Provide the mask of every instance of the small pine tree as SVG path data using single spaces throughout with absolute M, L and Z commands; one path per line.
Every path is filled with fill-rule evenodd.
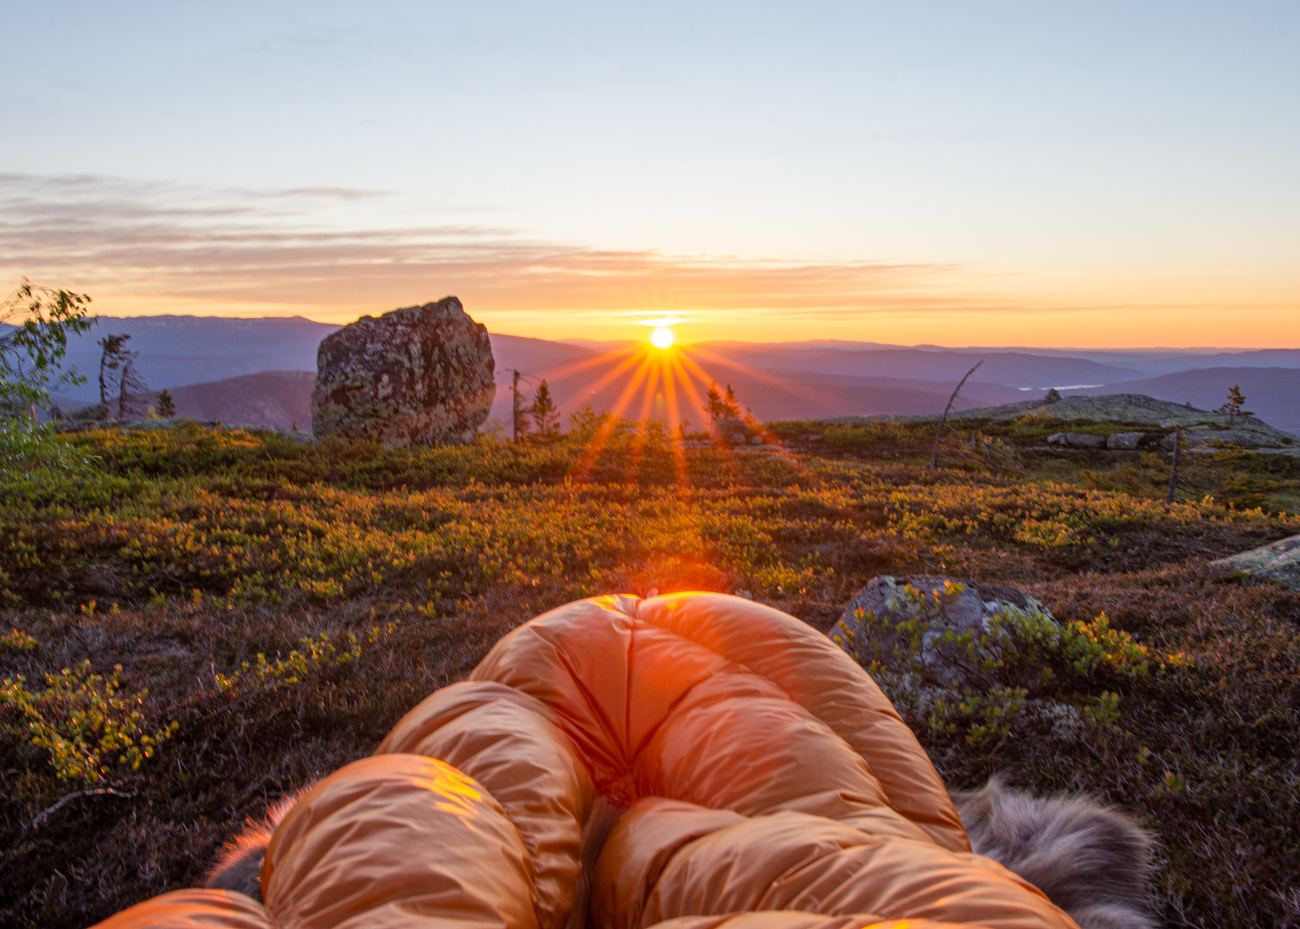
M 709 416 L 711 422 L 715 424 L 720 420 L 725 419 L 740 420 L 743 415 L 733 385 L 727 384 L 724 392 L 719 391 L 716 382 L 712 382 L 706 395 L 707 403 L 705 410 Z
M 1227 402 L 1215 411 L 1228 416 L 1230 425 L 1234 424 L 1236 417 L 1240 416 L 1245 417 L 1254 415 L 1253 411 L 1249 411 L 1242 409 L 1246 400 L 1245 396 L 1240 392 L 1239 385 L 1235 385 L 1228 391 Z
M 725 408 L 725 414 L 727 418 L 736 419 L 742 419 L 742 414 L 737 396 L 732 385 L 727 384 L 725 394 L 723 401 Z
M 559 431 L 559 413 L 551 394 L 546 379 L 541 379 L 532 403 L 528 411 L 528 415 L 532 420 L 538 434 L 544 437 L 551 437 L 557 435 Z
M 96 342 L 102 349 L 98 382 L 101 406 L 108 410 L 115 394 L 119 391 L 120 371 L 132 354 L 126 347 L 126 343 L 132 337 L 128 334 L 110 334 Z
M 135 362 L 138 353 L 128 352 L 122 364 L 118 385 L 117 414 L 119 419 L 143 416 L 146 410 L 148 390 L 147 385 L 136 369 Z
M 157 401 L 157 413 L 162 418 L 172 418 L 176 416 L 176 411 L 173 399 L 168 389 L 163 389 L 157 393 L 156 397 Z
M 725 394 L 723 400 L 725 407 L 727 417 L 734 419 L 741 419 L 742 415 L 738 399 L 731 384 L 727 384 Z
M 711 424 L 726 416 L 726 406 L 716 383 L 712 381 L 706 395 L 707 404 L 703 411 L 708 415 Z

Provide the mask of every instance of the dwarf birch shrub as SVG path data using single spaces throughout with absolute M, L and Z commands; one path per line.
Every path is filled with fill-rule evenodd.
M 959 598 L 966 586 L 948 580 L 942 589 L 925 592 L 906 584 L 897 590 L 901 619 L 855 610 L 863 634 L 850 629 L 837 630 L 831 637 L 869 671 L 893 700 L 936 733 L 963 737 L 972 745 L 1008 735 L 1025 711 L 1052 710 L 1051 703 L 1075 706 L 1089 724 L 1110 725 L 1117 719 L 1118 694 L 1105 689 L 1097 696 L 1091 692 L 1097 681 L 1113 677 L 1136 679 L 1149 675 L 1149 650 L 1126 633 L 1112 628 L 1104 612 L 1090 621 L 1059 623 L 1041 611 L 1007 608 L 988 618 L 986 627 L 961 631 L 940 628 L 946 623 L 945 607 Z
M 46 750 L 58 781 L 80 787 L 93 786 L 106 781 L 120 782 L 139 770 L 143 762 L 154 755 L 159 745 L 174 734 L 180 724 L 174 721 L 154 729 L 147 723 L 141 709 L 147 690 L 125 695 L 119 692 L 120 664 L 107 676 L 94 673 L 89 659 L 75 667 L 45 675 L 45 688 L 30 690 L 24 677 L 5 678 L 0 688 L 0 704 L 9 716 L 18 716 L 25 722 L 32 746 Z
M 263 653 L 257 653 L 255 663 L 242 662 L 239 670 L 228 676 L 214 671 L 213 675 L 217 690 L 222 693 L 229 693 L 238 689 L 246 692 L 275 690 L 301 681 L 321 671 L 346 665 L 360 658 L 363 650 L 362 643 L 354 633 L 349 631 L 344 634 L 340 644 L 336 644 L 324 633 L 317 637 L 302 637 L 297 647 L 284 657 L 270 662 Z M 366 636 L 367 643 L 372 645 L 392 633 L 397 627 L 394 622 L 383 626 L 372 627 Z

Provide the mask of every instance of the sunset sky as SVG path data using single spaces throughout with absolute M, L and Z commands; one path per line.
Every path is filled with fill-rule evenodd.
M 1092 2 L 378 3 L 80 3 L 7 0 L 0 9 L 6 46 L 0 101 L 0 272 L 7 290 L 21 279 L 90 292 L 102 314 L 298 315 L 338 322 L 455 293 L 493 331 L 550 338 L 641 339 L 649 318 L 679 316 L 678 339 L 802 340 L 831 338 L 944 345 L 1300 347 L 1300 2 Z

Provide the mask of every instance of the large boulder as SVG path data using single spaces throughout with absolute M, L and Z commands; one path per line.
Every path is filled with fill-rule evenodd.
M 987 650 L 990 633 L 996 639 L 1001 628 L 1030 625 L 1052 630 L 1058 627 L 1049 610 L 1035 598 L 1014 587 L 975 583 L 945 576 L 923 575 L 896 577 L 886 575 L 875 578 L 850 601 L 831 637 L 863 663 L 879 662 L 888 672 L 906 673 L 917 660 L 935 679 L 964 686 L 982 683 L 981 664 L 991 657 Z
M 1212 565 L 1233 569 L 1250 576 L 1272 579 L 1300 591 L 1300 534 L 1280 540 L 1261 547 L 1214 561 Z
M 495 395 L 494 360 L 486 327 L 471 320 L 456 297 L 447 297 L 437 302 L 395 310 L 378 317 L 365 316 L 325 338 L 319 346 L 317 375 L 311 401 L 312 429 L 317 438 L 332 436 L 374 439 L 389 447 L 461 444 L 472 441 L 478 427 L 487 419 Z

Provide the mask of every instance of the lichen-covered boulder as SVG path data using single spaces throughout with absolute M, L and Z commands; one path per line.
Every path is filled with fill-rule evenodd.
M 729 418 L 721 418 L 714 422 L 711 431 L 711 437 L 714 442 L 735 445 L 753 444 L 758 445 L 764 444 L 764 439 L 750 424 L 741 419 Z
M 1068 432 L 1051 434 L 1047 440 L 1048 444 L 1077 448 L 1101 448 L 1106 446 L 1106 437 L 1097 435 Z
M 317 376 L 311 402 L 313 433 L 319 438 L 334 436 L 374 439 L 389 447 L 461 444 L 472 441 L 478 427 L 487 419 L 495 394 L 494 361 L 486 327 L 471 320 L 456 297 L 447 297 L 437 302 L 395 310 L 378 317 L 365 316 L 324 339 L 318 349 Z
M 1116 450 L 1136 450 L 1144 437 L 1144 433 L 1140 432 L 1125 432 L 1111 435 L 1106 438 L 1105 448 Z
M 1035 598 L 1014 587 L 980 584 L 944 576 L 920 575 L 901 577 L 877 576 L 850 601 L 831 637 L 863 663 L 877 662 L 887 671 L 906 674 L 917 661 L 926 672 L 945 683 L 983 684 L 983 665 L 1009 633 L 1052 631 L 1059 627 L 1048 609 Z
M 1300 535 L 1286 538 L 1255 549 L 1233 555 L 1211 562 L 1212 565 L 1237 570 L 1248 576 L 1272 579 L 1300 591 Z

